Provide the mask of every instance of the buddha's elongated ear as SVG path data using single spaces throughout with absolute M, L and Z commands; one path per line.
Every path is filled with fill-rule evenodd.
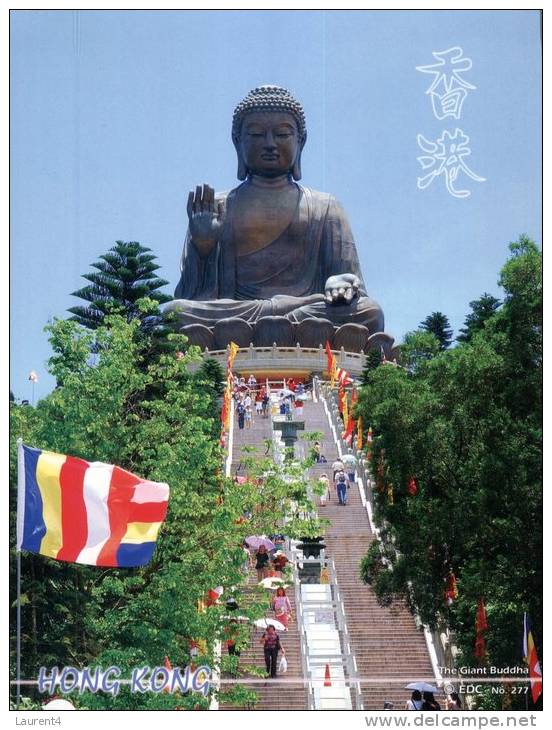
M 302 176 L 301 165 L 301 158 L 302 150 L 306 142 L 307 136 L 306 130 L 304 135 L 291 171 L 293 179 L 296 181 L 300 180 Z
M 237 153 L 238 163 L 237 176 L 240 181 L 242 181 L 246 179 L 248 171 L 240 151 L 239 137 L 232 135 L 232 140 Z

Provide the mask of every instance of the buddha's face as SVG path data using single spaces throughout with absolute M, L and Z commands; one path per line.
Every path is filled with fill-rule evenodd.
M 242 123 L 241 132 L 238 142 L 238 149 L 247 168 L 251 173 L 265 177 L 276 177 L 291 172 L 294 163 L 300 151 L 300 144 L 297 123 L 291 114 L 284 112 L 251 112 L 245 116 Z

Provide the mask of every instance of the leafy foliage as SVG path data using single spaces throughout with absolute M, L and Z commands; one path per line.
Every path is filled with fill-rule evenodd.
M 444 620 L 455 632 L 464 664 L 475 664 L 474 649 L 476 604 L 480 596 L 486 603 L 489 628 L 486 635 L 489 662 L 498 666 L 520 665 L 523 611 L 530 612 L 542 661 L 542 611 L 542 479 L 541 475 L 542 409 L 542 318 L 541 255 L 534 243 L 523 237 L 510 246 L 512 255 L 501 271 L 500 282 L 505 290 L 504 305 L 487 319 L 485 327 L 473 332 L 469 342 L 425 360 L 422 367 L 376 369 L 360 393 L 358 410 L 374 430 L 374 455 L 376 518 L 381 527 L 382 545 L 371 548 L 361 567 L 361 575 L 372 583 L 381 601 L 389 602 L 401 594 L 426 623 L 434 627 Z M 450 606 L 445 602 L 445 585 L 451 573 L 455 574 L 459 595 Z M 416 480 L 416 495 L 407 488 L 412 477 Z
M 116 464 L 145 478 L 169 483 L 171 490 L 168 513 L 151 563 L 141 569 L 107 569 L 70 564 L 24 553 L 22 557 L 22 677 L 37 677 L 39 666 L 119 666 L 127 678 L 134 667 L 161 666 L 166 655 L 174 666 L 189 666 L 194 642 L 201 647 L 196 663 L 217 667 L 216 642 L 224 640 L 230 619 L 223 600 L 203 610 L 202 604 L 209 590 L 221 585 L 224 599 L 233 598 L 240 606 L 240 614 L 253 620 L 262 616 L 269 606 L 266 591 L 247 589 L 242 543 L 247 535 L 280 533 L 286 517 L 286 533 L 295 537 L 311 530 L 321 534 L 325 526 L 314 517 L 303 476 L 305 466 L 299 463 L 278 465 L 269 453 L 261 459 L 249 449 L 242 460 L 248 477 L 242 485 L 224 477 L 221 468 L 223 454 L 219 446 L 222 370 L 214 360 L 202 361 L 197 347 L 187 348 L 185 336 L 168 333 L 162 347 L 142 327 L 143 316 L 157 316 L 155 301 L 141 300 L 136 303 L 141 318 L 108 315 L 94 331 L 69 320 L 58 320 L 47 327 L 53 352 L 48 367 L 60 385 L 34 408 L 11 403 L 10 486 L 10 519 L 14 528 L 17 490 L 17 436 L 36 447 L 87 459 Z M 205 706 L 208 700 L 196 694 L 132 693 L 123 685 L 118 696 L 101 693 L 70 697 L 81 709 L 191 709 Z M 251 705 L 255 695 L 238 684 L 224 693 L 228 701 Z M 15 529 L 11 533 L 10 556 L 11 586 L 15 588 Z M 249 642 L 249 627 L 240 627 L 240 642 Z M 11 670 L 15 660 L 15 638 L 12 634 Z
M 456 340 L 459 342 L 469 342 L 474 334 L 484 328 L 486 322 L 494 313 L 499 307 L 501 303 L 498 299 L 488 293 L 484 293 L 479 299 L 470 302 L 471 313 L 466 316 L 463 328 L 460 329 L 460 333 Z
M 426 362 L 430 360 L 438 354 L 440 350 L 440 343 L 436 336 L 431 332 L 420 330 L 416 330 L 405 335 L 404 341 L 400 349 L 400 356 L 401 364 L 410 372 L 416 372 L 423 367 Z
M 134 666 L 162 666 L 166 654 L 174 666 L 188 666 L 193 641 L 202 647 L 195 663 L 216 667 L 215 642 L 224 638 L 227 622 L 224 603 L 198 611 L 209 589 L 220 586 L 240 604 L 240 613 L 254 619 L 260 617 L 268 605 L 263 592 L 244 598 L 243 541 L 247 535 L 280 532 L 284 515 L 298 512 L 291 496 L 298 483 L 299 465 L 294 472 L 276 467 L 271 459 L 252 459 L 247 471 L 252 475 L 242 485 L 222 476 L 218 398 L 222 371 L 211 363 L 202 365 L 192 374 L 190 366 L 201 362 L 198 348 L 187 348 L 183 335 L 168 334 L 166 348 L 153 347 L 139 319 L 109 314 L 94 331 L 68 320 L 56 321 L 48 327 L 53 353 L 48 366 L 60 385 L 34 408 L 11 404 L 12 422 L 10 508 L 13 529 L 16 506 L 16 438 L 43 449 L 119 465 L 143 477 L 171 485 L 168 515 L 151 562 L 142 569 L 107 569 L 70 564 L 28 554 L 22 554 L 23 677 L 36 677 L 40 666 L 119 666 L 127 677 Z M 131 694 L 124 689 L 116 696 L 100 693 L 70 699 L 88 709 L 191 709 L 207 701 L 197 695 Z M 141 317 L 156 316 L 157 303 L 143 299 L 136 304 Z M 15 572 L 15 542 L 12 528 L 10 572 Z M 15 638 L 12 632 L 12 673 L 15 659 Z

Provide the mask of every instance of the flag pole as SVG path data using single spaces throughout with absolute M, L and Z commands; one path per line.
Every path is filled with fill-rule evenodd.
M 20 683 L 21 677 L 21 549 L 23 529 L 24 505 L 24 465 L 23 442 L 22 438 L 17 438 L 18 460 L 18 483 L 17 506 L 17 532 L 16 555 L 16 590 L 17 594 L 16 601 L 16 709 L 19 709 L 21 697 L 21 687 Z
M 21 595 L 21 553 L 18 548 L 16 555 L 17 589 L 16 614 L 16 709 L 19 710 L 21 695 L 21 687 L 20 683 L 21 675 Z

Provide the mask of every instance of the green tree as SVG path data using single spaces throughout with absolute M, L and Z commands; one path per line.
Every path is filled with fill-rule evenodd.
M 360 380 L 362 384 L 367 384 L 369 380 L 369 375 L 373 370 L 381 365 L 381 354 L 378 349 L 372 348 L 366 354 L 366 359 L 364 367 L 362 371 Z
M 524 610 L 530 612 L 537 637 L 542 637 L 542 487 L 541 464 L 542 436 L 542 318 L 541 255 L 534 243 L 524 237 L 510 246 L 512 255 L 501 271 L 500 282 L 505 289 L 504 305 L 488 319 L 484 331 L 475 332 L 468 343 L 439 354 L 412 373 L 396 368 L 378 368 L 359 396 L 359 412 L 370 415 L 374 431 L 375 515 L 381 527 L 381 550 L 371 550 L 363 562 L 362 575 L 371 581 L 381 601 L 388 602 L 402 595 L 425 622 L 436 627 L 442 620 L 454 630 L 464 665 L 474 663 L 475 615 L 478 597 L 484 597 L 488 615 L 487 648 L 491 665 L 508 666 L 520 664 L 519 644 Z M 457 577 L 459 596 L 449 607 L 444 600 L 445 582 L 452 572 Z M 415 495 L 408 488 L 413 476 L 417 486 Z
M 450 345 L 452 341 L 452 337 L 453 333 L 447 316 L 440 312 L 433 312 L 432 314 L 427 316 L 424 321 L 420 323 L 420 328 L 435 335 L 435 336 L 439 342 L 441 351 L 447 349 Z
M 175 666 L 185 667 L 190 661 L 191 640 L 201 642 L 201 654 L 197 662 L 216 667 L 215 641 L 224 638 L 227 622 L 225 605 L 215 605 L 199 612 L 198 604 L 213 587 L 220 586 L 240 604 L 240 613 L 254 620 L 267 610 L 266 592 L 247 590 L 242 543 L 246 535 L 280 532 L 286 515 L 297 535 L 305 525 L 298 514 L 299 506 L 306 511 L 312 508 L 304 498 L 294 499 L 304 488 L 302 466 L 278 467 L 271 458 L 246 457 L 249 478 L 241 485 L 221 475 L 222 453 L 219 446 L 220 423 L 215 401 L 220 391 L 220 369 L 205 363 L 193 374 L 191 369 L 202 362 L 198 349 L 192 347 L 182 356 L 186 338 L 175 333 L 166 338 L 173 350 L 152 350 L 137 318 L 128 323 L 121 315 L 110 315 L 93 331 L 67 319 L 48 326 L 53 353 L 48 367 L 61 385 L 32 409 L 12 404 L 10 514 L 12 522 L 10 572 L 15 573 L 16 437 L 36 447 L 119 465 L 145 478 L 169 483 L 171 491 L 168 513 L 151 563 L 140 569 L 107 569 L 70 564 L 24 553 L 22 559 L 23 677 L 36 678 L 39 666 L 120 666 L 127 677 L 133 667 L 162 665 L 166 654 Z M 115 697 L 101 693 L 75 698 L 78 706 L 93 709 L 167 709 L 179 706 L 190 709 L 205 702 L 196 695 L 131 694 L 125 688 Z M 142 317 L 155 315 L 155 304 L 148 300 L 137 303 Z M 12 628 L 12 673 L 15 644 Z
M 485 292 L 479 299 L 470 302 L 471 313 L 466 316 L 463 328 L 460 329 L 460 333 L 457 338 L 457 342 L 469 342 L 474 334 L 484 328 L 486 322 L 500 306 L 500 300 Z
M 129 321 L 140 316 L 136 302 L 146 296 L 160 304 L 170 301 L 171 297 L 158 290 L 169 283 L 165 280 L 160 278 L 154 273 L 160 268 L 155 262 L 156 257 L 149 249 L 136 242 L 117 241 L 115 245 L 96 262 L 91 265 L 96 271 L 82 275 L 90 284 L 76 291 L 72 295 L 90 303 L 86 306 L 78 305 L 67 310 L 74 315 L 72 319 L 93 330 L 103 323 L 106 314 L 120 312 Z
M 438 354 L 440 350 L 440 343 L 436 336 L 431 332 L 423 330 L 416 330 L 406 334 L 403 342 L 400 347 L 400 360 L 402 365 L 410 372 L 416 372 L 426 363 Z

